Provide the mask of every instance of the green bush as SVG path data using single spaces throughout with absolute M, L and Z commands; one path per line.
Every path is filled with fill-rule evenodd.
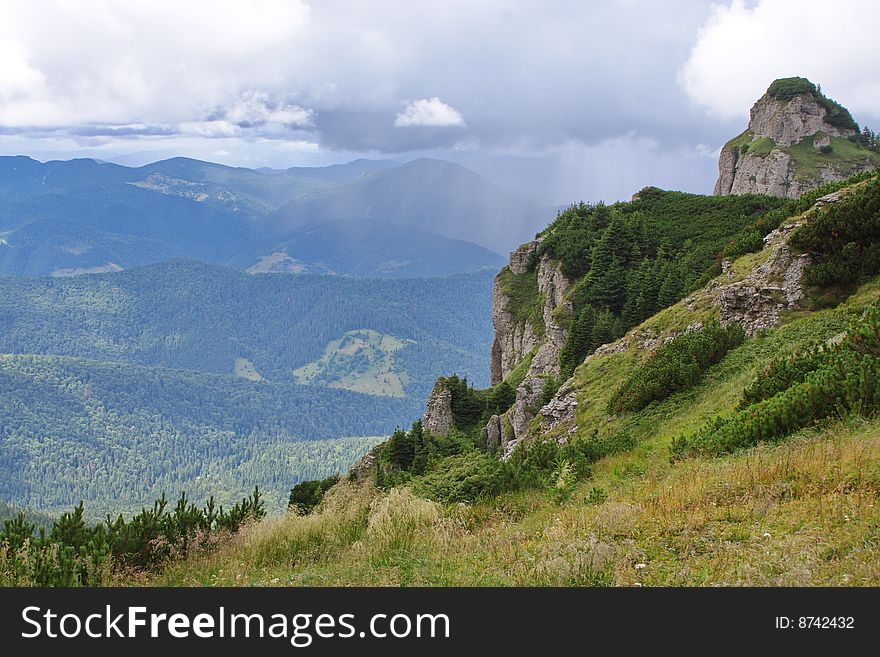
M 760 442 L 780 439 L 832 415 L 854 413 L 869 414 L 875 412 L 880 404 L 880 306 L 874 305 L 864 319 L 854 325 L 841 342 L 821 350 L 814 350 L 778 362 L 763 372 L 744 394 L 745 407 L 729 415 L 716 418 L 694 433 L 678 436 L 673 441 L 671 449 L 674 458 L 694 453 L 720 454 L 755 445 Z
M 739 407 L 741 409 L 774 396 L 779 393 L 804 380 L 809 373 L 814 371 L 828 361 L 833 356 L 821 346 L 815 346 L 788 356 L 784 356 L 774 359 L 756 378 L 749 386 L 744 389 Z
M 510 487 L 510 475 L 509 470 L 502 461 L 478 451 L 446 457 L 435 462 L 424 475 L 412 480 L 411 485 L 414 493 L 430 499 L 447 503 L 472 502 L 496 495 Z
M 858 190 L 821 210 L 813 219 L 802 226 L 792 235 L 792 244 L 797 248 L 810 252 L 814 259 L 806 273 L 807 282 L 816 286 L 823 286 L 852 283 L 880 272 L 880 179 L 875 178 Z
M 259 489 L 255 489 L 252 495 L 228 510 L 216 506 L 212 497 L 202 509 L 190 504 L 184 492 L 171 512 L 167 508 L 167 500 L 163 497 L 127 521 L 120 515 L 115 520 L 108 516 L 103 524 L 88 526 L 84 520 L 84 507 L 82 503 L 53 522 L 51 529 L 35 533 L 35 527 L 25 520 L 24 514 L 5 522 L 0 535 L 0 584 L 42 586 L 85 586 L 102 584 L 111 570 L 121 567 L 147 568 L 173 557 L 182 557 L 194 549 L 211 545 L 211 536 L 220 530 L 235 534 L 246 521 L 262 518 L 265 513 Z
M 683 333 L 659 349 L 655 356 L 635 371 L 611 396 L 608 406 L 610 412 L 615 413 L 639 411 L 652 402 L 664 399 L 675 392 L 694 386 L 707 368 L 721 360 L 729 351 L 743 342 L 745 338 L 744 330 L 735 322 L 723 327 L 714 321 L 707 324 L 702 330 Z
M 733 259 L 745 254 L 760 251 L 764 245 L 764 234 L 759 230 L 750 228 L 744 230 L 735 236 L 725 248 L 721 256 L 725 258 Z
M 771 97 L 784 101 L 790 100 L 795 96 L 801 94 L 818 95 L 817 87 L 807 79 L 802 77 L 789 77 L 775 80 L 768 88 L 767 93 Z
M 322 500 L 326 492 L 336 484 L 339 480 L 339 476 L 335 475 L 324 479 L 300 482 L 291 489 L 290 494 L 288 507 L 300 515 L 306 515 L 312 511 Z

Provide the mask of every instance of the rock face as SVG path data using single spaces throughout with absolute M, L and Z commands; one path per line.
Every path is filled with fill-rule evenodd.
M 714 189 L 715 195 L 756 193 L 793 198 L 826 182 L 843 179 L 855 173 L 873 169 L 878 163 L 877 155 L 850 142 L 846 144 L 846 155 L 837 152 L 843 148 L 834 144 L 833 138 L 844 139 L 858 135 L 858 128 L 846 109 L 823 97 L 813 84 L 799 77 L 776 81 L 751 109 L 748 130 L 722 148 L 719 160 L 719 176 Z M 787 92 L 778 91 L 787 85 Z
M 506 306 L 507 302 L 496 283 L 496 289 L 500 296 L 498 305 L 493 305 L 493 314 L 495 333 L 492 350 L 492 384 L 502 381 L 530 350 L 538 347 L 525 377 L 516 389 L 516 400 L 506 416 L 510 426 L 507 430 L 503 417 L 497 421 L 493 419 L 486 428 L 486 440 L 493 440 L 497 435 L 505 456 L 509 455 L 513 448 L 528 432 L 530 422 L 539 409 L 541 394 L 548 377 L 558 377 L 560 372 L 559 356 L 566 339 L 567 332 L 560 322 L 559 315 L 572 312 L 571 303 L 564 296 L 571 284 L 557 263 L 543 255 L 537 264 L 537 281 L 538 291 L 543 301 L 542 315 L 543 337 L 539 340 L 536 330 L 514 326 Z M 533 242 L 518 250 L 515 254 L 534 247 L 533 254 L 538 245 Z
M 443 435 L 449 432 L 453 427 L 453 419 L 451 403 L 453 394 L 444 386 L 444 381 L 441 377 L 436 383 L 426 403 L 426 410 L 423 421 L 424 428 L 433 435 Z
M 497 276 L 493 284 L 492 303 L 492 310 L 494 334 L 490 352 L 490 383 L 495 385 L 507 377 L 517 364 L 539 344 L 539 336 L 529 322 L 517 323 L 508 309 L 508 299 L 501 290 L 501 279 Z
M 519 247 L 516 251 L 510 253 L 509 260 L 509 269 L 515 274 L 522 274 L 532 269 L 537 251 L 542 239 L 536 239 Z
M 509 300 L 502 290 L 501 273 L 496 278 L 493 285 L 492 306 L 494 337 L 490 352 L 490 383 L 495 385 L 507 377 L 519 362 L 539 344 L 540 336 L 536 328 L 528 322 L 517 322 L 508 308 Z M 510 254 L 508 268 L 512 274 L 518 275 L 526 273 L 534 268 L 536 255 L 541 239 L 536 239 L 520 247 Z
M 822 105 L 816 95 L 807 93 L 798 94 L 787 100 L 774 97 L 767 93 L 758 100 L 751 110 L 749 128 L 756 139 L 766 137 L 772 139 L 779 146 L 787 147 L 799 143 L 802 139 L 822 131 L 826 136 L 849 137 L 855 134 L 856 130 L 839 127 L 828 122 L 828 109 Z
M 720 321 L 725 325 L 731 322 L 740 323 L 748 335 L 754 335 L 757 331 L 777 325 L 782 310 L 798 308 L 804 296 L 803 276 L 810 261 L 809 255 L 794 253 L 788 243 L 787 236 L 800 224 L 790 224 L 769 233 L 764 239 L 766 247 L 771 249 L 766 260 L 747 275 L 742 281 L 721 287 L 719 291 Z
M 563 424 L 571 425 L 573 423 L 578 404 L 575 393 L 572 379 L 561 386 L 552 400 L 538 411 L 541 417 L 541 426 L 543 431 L 550 431 Z

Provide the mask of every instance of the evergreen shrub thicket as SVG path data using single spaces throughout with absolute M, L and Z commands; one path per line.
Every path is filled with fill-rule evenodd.
M 828 417 L 855 413 L 869 415 L 875 412 L 880 404 L 880 306 L 874 304 L 864 318 L 854 324 L 839 343 L 825 345 L 774 360 L 744 392 L 739 410 L 729 415 L 717 417 L 695 432 L 675 437 L 671 449 L 673 457 L 681 457 L 694 453 L 716 455 L 752 446 L 765 441 L 778 440 Z
M 288 506 L 292 510 L 301 515 L 306 515 L 312 511 L 321 501 L 327 491 L 339 481 L 340 478 L 337 474 L 324 479 L 316 480 L 304 481 L 297 484 L 291 489 Z
M 6 521 L 0 535 L 0 585 L 57 586 L 83 586 L 107 584 L 116 568 L 148 569 L 171 558 L 183 557 L 194 550 L 207 548 L 214 544 L 218 535 L 237 533 L 244 523 L 262 518 L 265 512 L 259 489 L 255 488 L 253 494 L 227 510 L 217 506 L 212 497 L 202 509 L 191 503 L 184 492 L 170 511 L 167 500 L 163 497 L 128 520 L 121 515 L 114 519 L 108 516 L 102 524 L 88 525 L 84 519 L 84 504 L 80 504 L 54 521 L 48 532 L 42 527 L 39 532 L 20 514 L 14 519 Z
M 641 189 L 634 201 L 609 205 L 580 203 L 562 212 L 546 231 L 538 253 L 557 260 L 564 274 L 575 281 L 568 295 L 572 303 L 569 329 L 560 357 L 561 379 L 566 380 L 583 360 L 598 347 L 619 338 L 630 328 L 676 302 L 720 271 L 721 254 L 727 247 L 731 254 L 760 248 L 764 235 L 777 226 L 785 214 L 786 200 L 756 195 L 712 197 L 649 188 Z M 775 212 L 770 221 L 762 219 Z
M 652 358 L 636 370 L 612 395 L 607 406 L 612 413 L 633 412 L 640 410 L 652 402 L 661 400 L 678 391 L 687 389 L 695 385 L 706 370 L 712 365 L 719 362 L 729 351 L 743 343 L 745 336 L 742 326 L 735 323 L 722 327 L 716 320 L 707 324 L 701 330 L 682 333 L 660 348 Z
M 806 272 L 806 280 L 810 285 L 823 286 L 853 283 L 880 272 L 880 179 L 875 175 L 863 187 L 821 210 L 816 217 L 799 228 L 792 237 L 792 245 L 812 254 L 813 262 Z

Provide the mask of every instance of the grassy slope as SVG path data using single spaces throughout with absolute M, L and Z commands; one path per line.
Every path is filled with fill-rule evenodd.
M 598 427 L 603 433 L 625 425 L 641 442 L 634 450 L 599 461 L 568 503 L 556 506 L 543 492 L 509 493 L 483 505 L 442 507 L 399 490 L 383 495 L 367 485 L 340 484 L 317 514 L 271 520 L 245 531 L 228 549 L 172 565 L 150 582 L 160 584 L 239 585 L 247 584 L 562 585 L 614 584 L 621 585 L 807 585 L 880 584 L 880 420 L 845 418 L 799 434 L 778 445 L 768 445 L 721 459 L 694 458 L 671 464 L 667 449 L 673 435 L 698 426 L 707 418 L 732 408 L 755 372 L 781 351 L 836 336 L 861 309 L 880 298 L 880 279 L 874 279 L 838 308 L 789 316 L 780 328 L 748 341 L 710 371 L 699 386 L 623 419 L 607 417 L 606 398 L 644 352 L 630 351 L 591 359 L 576 372 L 579 395 L 578 424 L 585 429 Z M 655 316 L 635 331 L 651 328 L 661 335 L 717 313 L 707 296 L 693 295 L 689 310 L 685 300 Z M 742 275 L 763 256 L 754 253 L 734 263 L 734 278 Z
M 831 137 L 831 151 L 827 153 L 820 152 L 813 144 L 815 135 L 808 136 L 798 143 L 786 148 L 779 146 L 770 138 L 753 139 L 752 131 L 746 130 L 726 144 L 724 148 L 738 151 L 742 155 L 768 156 L 775 149 L 789 154 L 795 162 L 795 178 L 801 181 L 823 179 L 823 169 L 831 168 L 847 175 L 851 172 L 867 167 L 880 165 L 880 155 L 846 138 Z

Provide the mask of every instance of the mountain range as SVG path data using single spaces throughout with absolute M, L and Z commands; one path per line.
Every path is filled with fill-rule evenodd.
M 41 163 L 22 156 L 0 158 L 0 274 L 20 276 L 62 276 L 116 271 L 180 256 L 257 272 L 320 273 L 387 278 L 437 276 L 500 267 L 504 259 L 495 251 L 504 250 L 529 237 L 551 211 L 491 183 L 457 164 L 425 159 L 404 163 L 363 160 L 322 168 L 292 168 L 284 171 L 235 168 L 180 157 L 134 168 L 87 159 Z

